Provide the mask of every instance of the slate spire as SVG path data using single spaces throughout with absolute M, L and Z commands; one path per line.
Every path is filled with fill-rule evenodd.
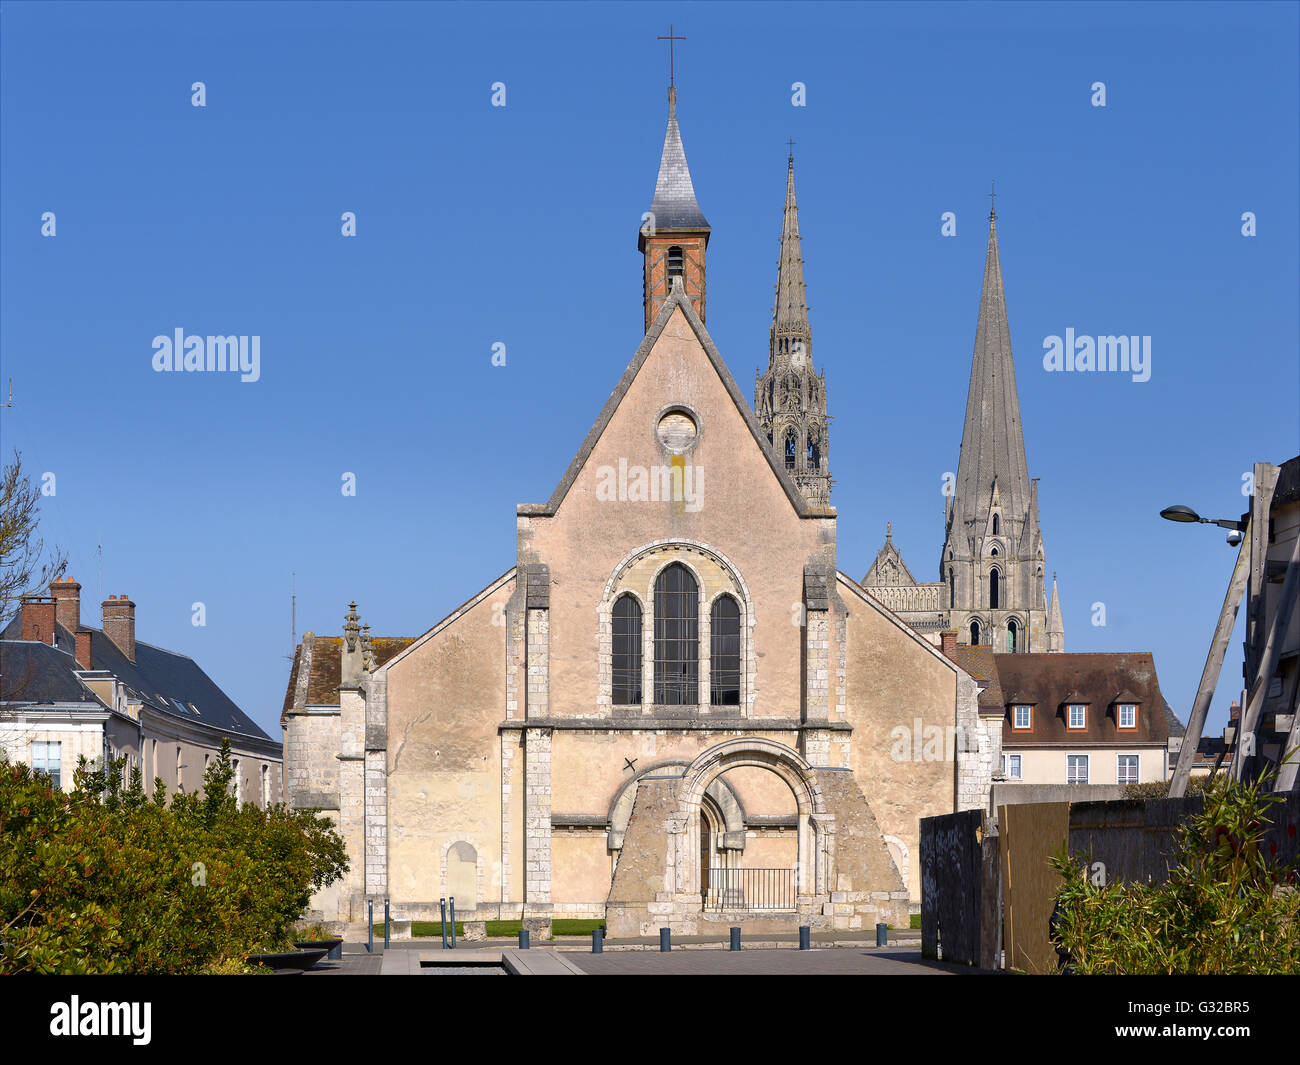
M 780 255 L 772 331 L 785 336 L 796 336 L 804 341 L 806 354 L 811 355 L 811 339 L 809 326 L 795 189 L 793 155 L 788 156 L 787 184 L 783 218 Z
M 1049 607 L 1046 632 L 1048 644 L 1047 651 L 1059 653 L 1065 651 L 1065 638 L 1064 627 L 1060 607 L 1056 573 L 1054 571 L 1052 590 Z
M 676 88 L 671 86 L 668 91 L 669 115 L 653 201 L 650 210 L 654 217 L 655 228 L 659 230 L 710 230 L 697 202 L 676 116 Z

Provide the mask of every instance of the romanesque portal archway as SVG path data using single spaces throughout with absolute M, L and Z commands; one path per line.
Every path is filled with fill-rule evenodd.
M 732 769 L 755 767 L 769 771 L 782 779 L 794 795 L 797 811 L 797 842 L 796 885 L 799 896 L 826 895 L 833 862 L 834 819 L 827 809 L 812 766 L 794 749 L 770 739 L 739 737 L 719 744 L 701 753 L 684 771 L 678 790 L 678 810 L 673 820 L 673 862 L 676 878 L 675 889 L 678 893 L 702 898 L 704 886 L 701 882 L 701 809 L 706 794 L 717 779 Z

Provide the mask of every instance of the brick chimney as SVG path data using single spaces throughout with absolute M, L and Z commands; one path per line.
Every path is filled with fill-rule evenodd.
M 131 662 L 135 662 L 135 604 L 126 595 L 109 597 L 102 605 L 103 627 L 104 632 Z
M 93 669 L 91 645 L 91 631 L 78 629 L 75 633 L 75 658 L 78 664 L 85 670 Z
M 35 641 L 50 645 L 54 643 L 55 612 L 55 601 L 52 597 L 23 596 L 21 603 L 21 626 L 20 639 L 30 641 Z
M 80 601 L 79 596 L 81 585 L 70 577 L 56 580 L 50 584 L 50 595 L 55 601 L 57 622 L 74 634 L 80 627 Z
M 955 655 L 958 633 L 954 630 L 941 631 L 941 649 L 943 654 L 951 659 L 955 659 Z

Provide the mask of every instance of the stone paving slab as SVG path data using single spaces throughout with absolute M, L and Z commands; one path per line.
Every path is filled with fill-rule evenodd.
M 595 955 L 567 954 L 579 968 L 591 975 L 871 975 L 892 976 L 915 975 L 975 975 L 979 971 L 968 967 L 923 960 L 919 951 L 904 949 L 865 950 L 852 948 L 800 950 L 785 948 L 776 950 L 708 951 L 672 951 L 668 953 L 629 951 Z

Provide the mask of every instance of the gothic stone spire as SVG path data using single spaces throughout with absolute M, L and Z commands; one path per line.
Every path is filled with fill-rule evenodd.
M 1043 583 L 1044 550 L 1038 524 L 1036 485 L 1028 477 L 994 210 L 990 212 L 986 259 L 959 462 L 953 494 L 949 501 L 940 577 L 951 588 L 951 625 L 963 639 L 992 645 L 999 650 L 1036 651 L 1047 650 L 1047 606 Z
M 815 374 L 811 354 L 811 334 L 807 311 L 797 205 L 795 195 L 793 155 L 788 158 L 787 182 L 775 303 L 770 331 L 768 371 L 756 379 L 755 410 L 761 428 L 765 431 L 779 461 L 783 462 L 810 503 L 828 505 L 832 481 L 828 461 L 828 423 L 824 374 Z

